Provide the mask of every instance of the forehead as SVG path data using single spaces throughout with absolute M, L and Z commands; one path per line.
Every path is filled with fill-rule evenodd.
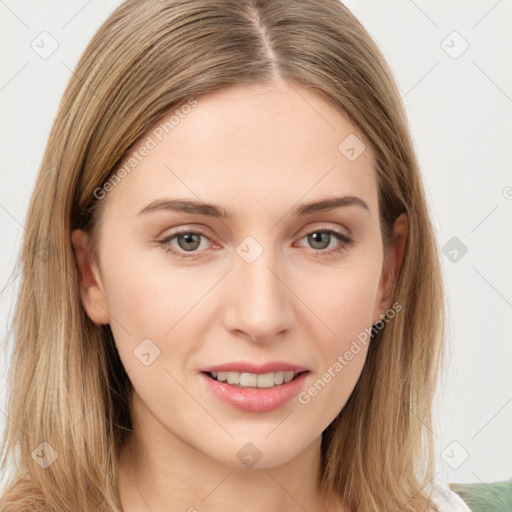
M 302 199 L 311 200 L 328 195 L 346 194 L 365 195 L 365 202 L 372 203 L 376 198 L 376 184 L 373 167 L 373 155 L 370 146 L 339 109 L 309 88 L 280 82 L 273 85 L 237 85 L 198 97 L 193 107 L 170 112 L 148 130 L 121 163 L 130 172 L 110 195 L 120 197 L 126 205 L 142 206 L 149 201 L 165 194 L 219 203 L 235 208 L 249 198 L 258 201 L 260 206 L 271 207 L 279 200 L 291 206 Z M 265 197 L 269 204 L 264 204 Z

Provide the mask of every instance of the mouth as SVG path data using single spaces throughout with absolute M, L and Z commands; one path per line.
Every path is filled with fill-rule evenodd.
M 259 365 L 246 361 L 238 361 L 202 369 L 200 373 L 203 381 L 209 391 L 221 401 L 244 412 L 259 413 L 270 412 L 279 408 L 294 398 L 306 384 L 310 370 L 303 367 L 288 363 L 275 361 Z
M 273 388 L 281 386 L 295 380 L 298 376 L 309 372 L 308 370 L 300 371 L 291 371 L 278 371 L 261 374 L 240 372 L 225 371 L 211 372 L 207 371 L 203 373 L 213 380 L 220 382 L 225 382 L 235 387 L 244 388 Z

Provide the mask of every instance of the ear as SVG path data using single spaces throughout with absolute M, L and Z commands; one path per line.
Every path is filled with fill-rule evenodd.
M 82 303 L 90 319 L 97 324 L 110 324 L 110 319 L 107 300 L 97 263 L 91 257 L 89 248 L 90 240 L 90 235 L 86 232 L 82 230 L 73 230 L 71 238 L 79 271 L 80 281 L 80 293 Z
M 406 213 L 402 213 L 395 221 L 391 238 L 391 244 L 386 250 L 383 268 L 379 285 L 378 298 L 373 323 L 381 320 L 380 314 L 384 314 L 386 310 L 390 307 L 397 275 L 401 266 L 408 230 L 408 222 Z

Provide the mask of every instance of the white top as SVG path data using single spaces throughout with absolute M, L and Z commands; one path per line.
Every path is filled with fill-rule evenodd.
M 472 512 L 460 496 L 450 489 L 446 483 L 439 481 L 437 481 L 433 491 L 431 497 L 441 512 Z

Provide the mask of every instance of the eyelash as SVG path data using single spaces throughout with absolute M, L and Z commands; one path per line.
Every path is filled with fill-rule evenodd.
M 314 233 L 327 233 L 333 236 L 343 243 L 333 249 L 327 250 L 313 250 L 317 257 L 323 258 L 333 256 L 345 252 L 354 241 L 353 239 L 342 232 L 331 228 L 318 228 L 305 234 L 301 239 Z M 160 246 L 164 249 L 166 253 L 170 253 L 181 258 L 195 258 L 198 252 L 192 252 L 188 253 L 177 250 L 168 244 L 168 243 L 179 235 L 190 234 L 195 234 L 200 235 L 211 241 L 209 237 L 205 233 L 200 230 L 179 230 L 159 241 Z

